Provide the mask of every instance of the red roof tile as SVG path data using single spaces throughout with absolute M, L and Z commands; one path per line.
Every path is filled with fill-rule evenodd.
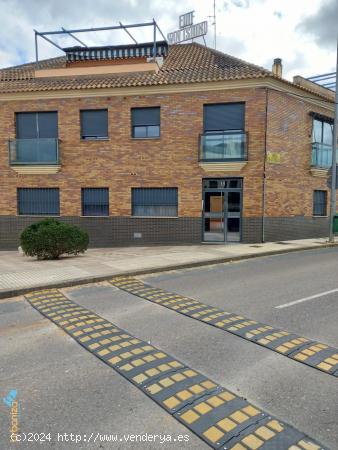
M 272 76 L 271 72 L 257 66 L 198 44 L 175 45 L 170 47 L 169 54 L 161 68 L 157 73 L 143 72 L 135 73 L 65 77 L 61 78 L 35 78 L 34 73 L 36 69 L 61 68 L 66 66 L 66 58 L 62 57 L 45 60 L 38 63 L 30 63 L 19 66 L 7 68 L 0 70 L 0 92 L 12 92 L 61 90 L 95 88 L 144 86 L 226 80 Z
M 59 57 L 2 69 L 0 71 L 0 93 L 30 92 L 101 88 L 111 88 L 141 86 L 148 86 L 193 83 L 232 80 L 265 78 L 270 77 L 276 78 L 273 73 L 261 67 L 196 43 L 174 45 L 169 47 L 169 53 L 160 69 L 157 73 L 151 72 L 116 73 L 117 74 L 69 76 L 63 77 L 35 78 L 35 69 L 45 69 L 62 68 L 66 67 L 66 57 Z M 295 86 L 304 91 L 316 96 L 332 101 L 331 92 L 326 96 L 306 88 L 298 86 L 284 79 L 279 79 L 290 86 Z

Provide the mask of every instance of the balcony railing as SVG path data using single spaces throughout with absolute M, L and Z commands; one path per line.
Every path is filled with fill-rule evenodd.
M 242 132 L 217 132 L 215 133 L 207 133 L 200 136 L 199 160 L 205 162 L 218 162 L 222 161 L 224 162 L 247 161 L 247 140 L 246 133 Z
M 42 138 L 38 139 L 17 139 L 9 140 L 9 161 L 10 165 L 57 165 L 60 163 L 59 156 L 59 143 L 57 138 Z
M 313 167 L 326 168 L 330 168 L 332 165 L 332 146 L 327 144 L 319 143 L 312 143 L 312 160 L 311 164 Z M 338 162 L 338 157 L 337 160 Z

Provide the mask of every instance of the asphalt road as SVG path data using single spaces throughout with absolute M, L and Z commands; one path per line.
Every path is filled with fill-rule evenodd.
M 19 422 L 20 431 L 51 434 L 51 442 L 21 444 L 22 448 L 89 449 L 132 449 L 136 448 L 207 449 L 206 445 L 131 384 L 80 346 L 71 338 L 37 312 L 23 299 L 0 300 L 0 361 L 1 398 L 15 388 L 22 410 Z M 135 336 L 150 342 L 260 407 L 321 442 L 332 450 L 338 450 L 338 379 L 235 336 L 104 284 L 64 289 L 64 293 L 76 302 L 94 311 Z M 338 249 L 323 249 L 289 254 L 203 268 L 152 275 L 143 278 L 150 284 L 198 299 L 204 302 L 320 341 L 338 347 L 338 291 L 333 293 L 281 308 L 275 307 L 338 288 Z M 128 434 L 170 435 L 172 440 L 179 435 L 188 435 L 188 442 L 163 443 L 99 442 L 87 442 L 91 433 L 106 435 L 118 434 L 121 439 Z M 10 409 L 1 401 L 0 412 L 0 448 L 6 450 L 14 447 L 8 441 L 11 420 Z M 60 442 L 65 433 L 81 436 L 82 443 Z
M 325 342 L 334 346 L 338 346 L 338 292 L 281 309 L 275 307 L 297 300 L 338 288 L 338 249 L 334 248 L 291 253 L 277 256 L 260 258 L 193 270 L 180 271 L 147 277 L 144 277 L 150 284 L 193 297 L 206 303 L 273 325 Z

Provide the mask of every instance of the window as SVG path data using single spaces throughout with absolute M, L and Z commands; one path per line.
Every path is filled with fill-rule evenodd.
M 312 139 L 314 143 L 319 143 L 324 144 L 330 146 L 332 146 L 333 134 L 333 123 L 323 120 L 325 119 L 320 119 L 314 116 L 313 123 Z
M 108 109 L 103 109 L 101 110 L 84 110 L 80 111 L 81 133 L 81 139 L 89 140 L 104 139 L 108 138 Z
M 160 136 L 160 107 L 134 108 L 131 110 L 132 122 L 132 138 L 156 138 Z
M 108 188 L 82 188 L 82 216 L 109 216 L 109 192 Z
M 314 191 L 313 200 L 313 215 L 316 216 L 326 216 L 327 214 L 327 191 L 317 190 Z
M 17 139 L 33 139 L 58 138 L 57 112 L 26 112 L 24 113 L 16 113 L 16 135 Z
M 214 104 L 204 105 L 204 132 L 229 131 L 244 131 L 245 125 L 245 120 L 244 116 L 245 112 L 245 103 L 224 103 L 222 104 Z
M 177 188 L 132 188 L 132 216 L 157 216 L 176 217 L 178 214 L 178 192 Z
M 18 210 L 18 215 L 59 215 L 60 213 L 59 188 L 18 188 L 17 192 Z

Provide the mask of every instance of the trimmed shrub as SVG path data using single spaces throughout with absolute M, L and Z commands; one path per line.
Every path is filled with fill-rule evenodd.
M 89 240 L 88 234 L 77 226 L 64 223 L 53 218 L 48 218 L 28 226 L 23 232 L 20 237 L 20 241 L 23 252 L 28 256 L 35 256 L 39 259 L 56 259 L 62 254 L 75 255 L 85 252 L 88 248 Z

